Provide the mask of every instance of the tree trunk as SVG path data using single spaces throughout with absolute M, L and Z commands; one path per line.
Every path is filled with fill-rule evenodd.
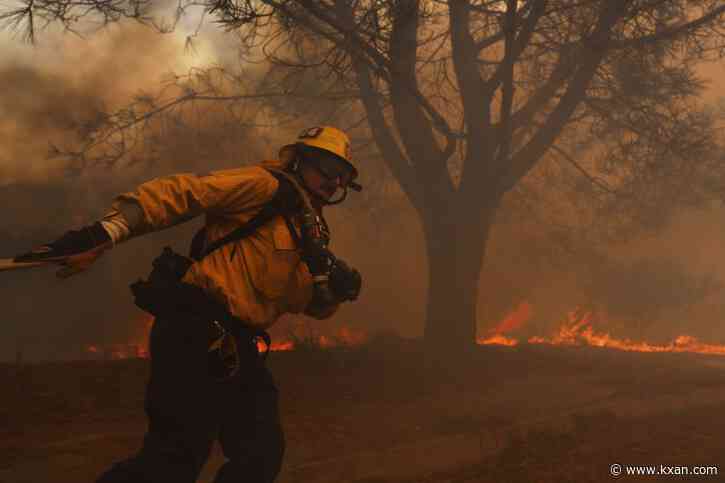
M 476 318 L 479 280 L 492 219 L 491 215 L 480 217 L 472 217 L 471 209 L 464 212 L 458 210 L 459 215 L 455 220 L 449 212 L 446 217 L 430 217 L 425 224 L 425 235 L 429 268 L 428 275 L 429 279 L 425 328 L 425 342 L 430 352 L 434 355 L 449 357 L 464 353 L 473 348 L 475 344 L 477 323 Z

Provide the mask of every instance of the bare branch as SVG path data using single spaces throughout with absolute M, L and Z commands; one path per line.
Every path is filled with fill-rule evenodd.
M 517 152 L 511 160 L 511 165 L 501 189 L 506 191 L 528 172 L 551 145 L 563 128 L 583 97 L 587 87 L 595 73 L 598 66 L 607 51 L 593 46 L 600 45 L 608 39 L 611 34 L 611 29 L 625 13 L 621 6 L 605 3 L 597 23 L 596 29 L 589 40 L 585 42 L 589 47 L 589 55 L 582 60 L 567 89 L 558 104 L 549 115 L 544 125 L 521 150 Z
M 663 29 L 656 33 L 636 38 L 616 41 L 612 40 L 607 41 L 606 48 L 617 50 L 621 49 L 642 47 L 666 41 L 680 38 L 692 33 L 700 28 L 711 24 L 725 14 L 725 5 L 722 5 L 694 20 L 682 23 L 671 28 Z
M 514 89 L 513 81 L 515 57 L 519 54 L 522 49 L 521 45 L 515 38 L 517 10 L 517 0 L 507 0 L 507 10 L 505 20 L 506 39 L 504 57 L 501 68 L 497 72 L 500 76 L 503 83 L 503 87 L 500 118 L 501 120 L 500 139 L 496 161 L 499 166 L 509 159 L 510 154 L 512 136 L 511 113 L 513 103 Z M 545 4 L 544 0 L 539 4 Z M 513 45 L 515 41 L 518 45 Z
M 592 175 L 583 168 L 580 164 L 561 148 L 555 145 L 552 145 L 551 149 L 556 152 L 570 164 L 595 186 L 607 193 L 617 196 L 619 193 L 611 189 L 606 182 Z
M 21 0 L 24 6 L 4 12 L 0 9 L 0 27 L 15 30 L 23 30 L 23 39 L 33 43 L 39 29 L 43 29 L 52 23 L 59 22 L 67 31 L 77 33 L 74 26 L 82 22 L 93 21 L 103 27 L 125 18 L 132 19 L 145 24 L 151 24 L 152 20 L 148 13 L 152 5 L 152 0 Z
M 538 22 L 545 13 L 548 2 L 547 0 L 536 0 L 529 15 L 527 16 L 520 32 L 515 40 L 509 41 L 509 32 L 506 32 L 506 47 L 509 57 L 504 59 L 494 75 L 485 82 L 484 91 L 486 93 L 495 91 L 501 83 L 504 73 L 509 68 L 508 61 L 512 66 L 528 45 L 532 37 Z M 516 23 L 516 4 L 514 3 L 512 7 L 507 8 L 506 23 L 511 28 L 515 28 Z

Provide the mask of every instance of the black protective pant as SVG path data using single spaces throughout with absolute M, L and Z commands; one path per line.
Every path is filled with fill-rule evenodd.
M 116 464 L 98 479 L 96 483 L 195 483 L 208 456 L 213 442 L 217 437 L 227 460 L 217 473 L 214 483 L 272 483 L 279 473 L 284 451 L 284 440 L 279 418 L 278 393 L 271 375 L 258 351 L 254 340 L 236 335 L 240 356 L 240 371 L 228 381 L 217 382 L 210 376 L 208 368 L 208 322 L 188 315 L 178 315 L 171 317 L 160 317 L 155 320 L 150 335 L 151 375 L 147 388 L 145 407 L 149 424 L 142 448 L 135 456 Z

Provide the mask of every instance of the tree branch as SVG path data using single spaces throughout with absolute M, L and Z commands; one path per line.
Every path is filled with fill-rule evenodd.
M 509 54 L 509 61 L 514 64 L 530 42 L 538 22 L 546 11 L 548 0 L 535 0 L 534 6 L 525 21 L 519 34 L 515 40 L 509 39 L 510 32 L 505 32 L 507 38 L 506 43 Z M 492 94 L 498 87 L 502 81 L 505 71 L 508 67 L 504 59 L 492 77 L 485 82 L 484 89 L 485 95 Z M 507 6 L 506 18 L 505 23 L 515 29 L 516 21 L 516 3 Z
M 543 85 L 537 89 L 535 93 L 531 96 L 521 108 L 512 114 L 512 130 L 515 131 L 530 123 L 537 112 L 550 101 L 576 70 L 577 62 L 576 60 L 581 53 L 576 54 L 567 52 L 563 52 L 549 77 Z
M 419 181 L 416 172 L 397 143 L 392 134 L 392 129 L 386 121 L 378 93 L 372 81 L 369 63 L 365 61 L 358 52 L 351 52 L 350 54 L 358 85 L 360 89 L 360 99 L 364 107 L 375 142 L 380 149 L 387 165 L 398 181 L 401 187 L 421 217 L 424 216 L 424 203 L 422 185 Z M 343 22 L 352 22 L 351 13 L 346 5 L 338 4 L 337 8 Z
M 477 153 L 491 153 L 495 148 L 495 141 L 490 130 L 491 120 L 491 109 L 492 95 L 484 96 L 483 83 L 479 74 L 476 62 L 478 55 L 470 30 L 470 6 L 467 0 L 448 3 L 450 21 L 452 57 L 453 65 L 459 89 L 466 131 L 467 151 Z M 478 163 L 487 164 L 487 159 L 476 159 Z M 467 161 L 464 165 L 464 170 L 469 168 Z M 464 174 L 462 182 L 466 179 Z M 466 154 L 466 159 L 471 158 Z
M 535 165 L 557 137 L 585 95 L 586 89 L 594 75 L 598 66 L 608 51 L 602 48 L 612 33 L 612 29 L 617 22 L 626 12 L 620 2 L 604 2 L 604 6 L 598 20 L 596 28 L 591 37 L 584 41 L 584 45 L 589 46 L 589 52 L 583 58 L 566 91 L 543 125 L 526 145 L 511 159 L 511 164 L 499 188 L 505 193 L 514 185 Z
M 589 173 L 575 160 L 565 151 L 554 144 L 550 148 L 555 151 L 578 171 L 588 180 L 593 184 L 605 192 L 617 196 L 621 195 L 609 187 L 605 182 L 600 179 L 595 177 Z
M 618 41 L 609 40 L 604 47 L 610 50 L 617 50 L 634 47 L 641 47 L 666 40 L 672 40 L 692 32 L 698 28 L 708 24 L 725 13 L 725 5 L 722 5 L 696 19 L 668 29 L 662 30 L 657 33 L 633 39 Z
M 313 0 L 299 0 L 298 2 L 303 8 L 320 21 L 329 26 L 343 37 L 341 39 L 321 29 L 310 22 L 306 22 L 306 27 L 326 38 L 334 44 L 338 45 L 344 42 L 349 53 L 356 51 L 363 61 L 367 62 L 371 70 L 387 82 L 391 82 L 390 76 L 391 68 L 390 60 L 371 46 L 369 42 L 359 36 L 357 26 L 352 17 L 348 28 L 331 14 L 327 13 L 328 9 L 321 8 Z M 462 137 L 453 131 L 446 120 L 416 87 L 408 86 L 416 101 L 421 105 L 433 122 L 433 126 L 442 134 L 447 137 Z M 303 18 L 293 12 L 282 3 L 276 0 L 262 0 L 267 4 L 274 7 L 296 19 L 304 21 Z
M 443 152 L 436 143 L 430 124 L 412 93 L 418 91 L 418 84 L 416 75 L 418 40 L 419 0 L 400 0 L 392 13 L 393 21 L 389 50 L 392 61 L 391 80 L 391 97 L 397 127 L 409 158 L 418 169 L 424 174 L 428 184 L 442 182 L 445 177 L 448 190 L 453 191 L 453 185 L 446 167 L 447 158 L 442 160 Z
M 499 134 L 500 141 L 498 147 L 498 151 L 495 162 L 496 166 L 502 166 L 508 159 L 510 155 L 512 136 L 511 113 L 513 102 L 514 90 L 513 79 L 515 58 L 519 55 L 523 48 L 520 43 L 523 32 L 518 39 L 515 38 L 516 26 L 516 16 L 517 0 L 507 0 L 507 10 L 505 20 L 506 39 L 504 57 L 501 66 L 497 72 L 503 82 L 502 93 L 502 99 L 500 109 L 501 128 L 499 130 Z M 545 0 L 537 4 L 546 4 Z

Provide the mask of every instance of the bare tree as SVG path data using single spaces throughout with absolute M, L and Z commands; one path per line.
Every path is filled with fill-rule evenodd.
M 550 154 L 579 173 L 596 201 L 594 213 L 623 215 L 631 204 L 651 206 L 649 215 L 638 215 L 637 222 L 660 220 L 675 203 L 696 203 L 703 193 L 690 188 L 713 163 L 712 119 L 691 102 L 701 87 L 692 71 L 696 62 L 719 57 L 724 46 L 725 4 L 722 0 L 525 0 L 328 0 L 223 0 L 179 3 L 177 13 L 198 5 L 237 35 L 247 56 L 260 52 L 274 65 L 263 92 L 305 97 L 311 71 L 317 73 L 319 84 L 332 86 L 322 93 L 333 103 L 356 106 L 387 165 L 420 217 L 427 245 L 429 290 L 425 335 L 431 346 L 452 354 L 475 341 L 477 290 L 490 231 L 506 195 L 513 192 Z M 108 2 L 26 1 L 24 7 L 1 15 L 18 26 L 24 18 L 32 39 L 32 12 L 48 21 L 58 20 L 69 29 L 84 15 L 96 15 L 109 22 Z M 137 2 L 119 2 L 125 15 L 150 21 L 132 8 Z M 190 91 L 188 101 L 204 99 L 198 91 Z M 332 85 L 340 90 L 337 100 Z M 226 96 L 208 96 L 221 101 Z

